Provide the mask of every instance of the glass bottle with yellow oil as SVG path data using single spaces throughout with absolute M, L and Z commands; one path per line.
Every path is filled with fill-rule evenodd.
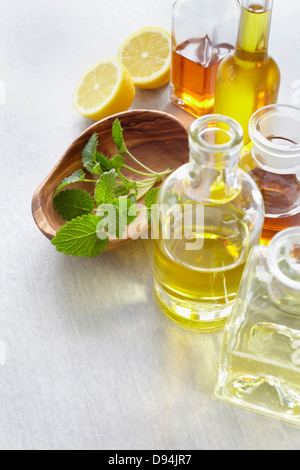
M 300 227 L 294 227 L 278 233 L 268 247 L 262 246 L 256 247 L 251 253 L 232 314 L 226 326 L 220 364 L 219 377 L 216 389 L 217 397 L 233 404 L 242 406 L 255 411 L 300 424 L 300 256 Z
M 240 161 L 240 167 L 254 179 L 261 191 L 265 202 L 265 220 L 260 243 L 267 245 L 277 233 L 287 228 L 300 226 L 300 109 L 296 107 L 278 104 L 265 107 L 257 111 L 252 117 L 249 124 L 249 133 L 251 141 L 243 150 Z
M 281 79 L 279 67 L 273 58 L 268 55 L 268 48 L 273 4 L 273 0 L 242 0 L 241 17 L 238 38 L 235 52 L 231 54 L 221 62 L 216 79 L 215 113 L 224 114 L 238 121 L 244 129 L 244 144 L 249 143 L 248 124 L 250 119 L 254 112 L 264 106 L 277 103 Z
M 165 314 L 180 325 L 197 330 L 209 330 L 223 327 L 233 306 L 250 249 L 259 242 L 264 218 L 264 206 L 261 193 L 252 178 L 238 167 L 240 154 L 243 143 L 243 132 L 241 126 L 235 121 L 222 115 L 209 115 L 197 119 L 191 126 L 189 138 L 190 162 L 176 170 L 164 183 L 159 192 L 153 220 L 155 293 L 159 304 Z
M 213 111 L 215 92 L 216 75 L 220 63 L 235 47 L 238 29 L 240 8 L 238 0 L 177 0 L 173 8 L 172 23 L 172 56 L 171 89 L 171 100 L 178 106 L 197 117 L 207 114 Z

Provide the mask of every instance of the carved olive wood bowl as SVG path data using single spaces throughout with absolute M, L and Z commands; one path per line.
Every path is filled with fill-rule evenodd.
M 117 149 L 112 139 L 112 125 L 115 119 L 119 117 L 124 133 L 124 138 L 129 151 L 144 164 L 156 172 L 161 172 L 169 168 L 173 170 L 188 162 L 188 133 L 185 125 L 176 118 L 163 112 L 143 110 L 131 110 L 105 119 L 92 125 L 78 138 L 71 145 L 48 176 L 40 185 L 34 194 L 32 202 L 32 211 L 35 222 L 42 233 L 50 240 L 55 236 L 57 232 L 65 222 L 57 213 L 53 204 L 53 197 L 56 189 L 64 178 L 69 176 L 75 171 L 82 168 L 81 156 L 84 148 L 93 133 L 97 132 L 99 139 L 99 150 L 110 157 L 117 153 Z M 113 249 L 130 241 L 132 239 L 116 239 L 111 237 L 107 250 Z M 67 188 L 81 188 L 93 193 L 94 184 L 82 182 L 70 185 Z M 123 174 L 137 181 L 146 177 L 122 170 Z M 133 168 L 143 171 L 130 157 L 126 155 L 126 163 Z M 139 227 L 138 234 L 149 229 L 145 219 L 144 227 Z M 98 177 L 87 173 L 87 179 L 94 179 Z M 138 202 L 143 204 L 143 199 Z

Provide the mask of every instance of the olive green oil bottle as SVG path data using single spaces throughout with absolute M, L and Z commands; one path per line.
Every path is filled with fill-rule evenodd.
M 200 118 L 192 124 L 189 137 L 190 153 L 190 163 L 182 166 L 169 176 L 160 189 L 154 214 L 153 226 L 156 232 L 161 235 L 154 239 L 154 273 L 156 298 L 161 309 L 169 318 L 184 327 L 196 330 L 213 330 L 223 327 L 232 310 L 248 256 L 251 248 L 259 243 L 264 217 L 264 206 L 262 196 L 255 182 L 238 167 L 243 141 L 243 132 L 241 126 L 235 121 L 222 115 L 208 115 Z

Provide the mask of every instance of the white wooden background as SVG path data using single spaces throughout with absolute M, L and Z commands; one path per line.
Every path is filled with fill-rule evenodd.
M 144 26 L 157 25 L 170 30 L 172 0 L 0 0 L 0 173 L 1 177 L 0 272 L 1 297 L 0 318 L 0 449 L 235 449 L 300 449 L 300 428 L 224 404 L 214 398 L 222 333 L 203 335 L 182 330 L 163 317 L 154 303 L 152 291 L 152 242 L 139 241 L 91 260 L 75 259 L 59 254 L 37 229 L 31 215 L 31 199 L 34 191 L 71 143 L 91 122 L 77 115 L 71 106 L 72 91 L 80 75 L 98 59 L 116 55 L 119 45 L 128 34 Z M 296 0 L 275 0 L 270 53 L 279 61 L 283 73 L 280 102 L 300 104 L 300 2 Z M 163 109 L 187 120 L 192 119 L 169 103 L 168 85 L 159 91 L 138 91 L 133 107 Z

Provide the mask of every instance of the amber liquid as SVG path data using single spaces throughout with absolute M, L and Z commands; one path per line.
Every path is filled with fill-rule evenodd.
M 295 174 L 283 175 L 268 172 L 258 167 L 251 154 L 251 144 L 242 154 L 240 163 L 240 167 L 250 175 L 258 185 L 264 199 L 266 216 L 261 238 L 261 244 L 268 245 L 274 236 L 279 232 L 288 228 L 293 227 L 300 226 L 300 182 Z
M 232 46 L 228 44 L 221 44 L 214 48 L 210 40 L 207 36 L 204 38 L 195 39 L 197 38 L 190 39 L 179 45 L 173 48 L 172 69 L 172 91 L 171 98 L 173 102 L 193 115 L 197 117 L 208 114 L 212 111 L 214 106 L 216 75 L 221 61 L 229 52 L 233 50 Z
M 277 103 L 280 85 L 280 72 L 276 63 L 268 54 L 268 46 L 271 10 L 265 11 L 261 6 L 254 3 L 247 8 L 243 7 L 241 19 L 239 36 L 236 51 L 223 61 L 218 70 L 216 84 L 215 113 L 228 116 L 239 122 L 243 129 L 245 146 L 250 141 L 248 130 L 249 122 L 254 112 L 265 106 Z
M 279 175 L 267 172 L 259 168 L 256 168 L 248 173 L 256 181 L 262 193 L 265 202 L 266 214 L 261 240 L 261 244 L 268 245 L 274 236 L 281 231 L 291 227 L 300 226 L 300 183 L 295 175 Z M 297 211 L 296 215 L 292 209 L 296 206 Z M 293 215 L 282 215 L 290 212 L 294 213 Z

